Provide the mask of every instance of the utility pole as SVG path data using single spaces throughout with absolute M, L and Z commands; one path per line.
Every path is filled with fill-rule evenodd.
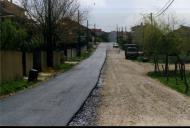
M 118 43 L 120 43 L 120 28 L 118 26 Z
M 78 9 L 78 37 L 77 50 L 77 56 L 80 57 L 81 55 L 81 51 L 80 46 L 81 48 L 80 43 L 80 13 Z
M 89 23 L 87 19 L 87 40 L 86 38 L 87 42 L 87 50 L 89 50 L 90 49 L 89 44 Z
M 153 25 L 153 14 L 151 12 L 150 17 L 151 21 L 151 25 Z
M 118 42 L 118 35 L 119 37 L 118 30 L 118 24 L 117 27 L 117 44 Z
M 51 1 L 52 0 L 48 0 L 48 16 L 46 20 L 47 20 L 47 33 L 46 37 L 47 35 L 46 39 L 46 43 L 47 57 L 47 66 L 49 67 L 53 67 L 53 52 L 52 37 L 52 22 L 51 24 L 52 18 L 52 9 L 51 4 L 52 6 Z
M 125 25 L 125 33 L 124 31 L 125 43 L 127 40 L 127 27 Z
M 143 46 L 145 42 L 144 39 L 144 25 L 145 24 L 141 23 L 142 27 L 142 32 L 143 30 L 142 35 L 143 45 L 142 46 L 142 50 L 144 50 Z
M 94 43 L 96 46 L 96 24 L 94 24 Z
M 123 25 L 122 27 L 122 43 L 123 41 Z

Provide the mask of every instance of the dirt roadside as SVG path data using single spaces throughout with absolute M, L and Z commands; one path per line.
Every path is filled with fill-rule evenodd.
M 105 66 L 104 78 L 103 87 L 100 93 L 101 97 L 101 101 L 97 108 L 97 120 L 96 124 L 99 126 L 137 126 L 135 125 L 152 126 L 156 125 L 163 126 L 179 126 L 181 125 L 190 126 L 190 98 L 183 95 L 167 87 L 162 85 L 161 83 L 146 76 L 147 72 L 153 69 L 153 66 L 150 64 L 144 64 L 130 61 L 124 59 L 124 53 L 120 52 L 116 49 L 111 49 L 108 53 L 108 57 Z

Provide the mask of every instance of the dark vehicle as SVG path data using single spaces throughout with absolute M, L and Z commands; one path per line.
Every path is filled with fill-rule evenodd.
M 118 48 L 120 46 L 116 43 L 114 43 L 113 46 L 113 48 Z
M 127 47 L 126 52 L 125 50 L 125 55 L 126 59 L 136 59 L 137 58 L 139 54 L 138 55 L 138 51 L 137 47 Z
M 125 49 L 126 51 L 128 47 L 136 47 L 138 50 L 138 45 L 136 44 L 125 44 L 124 47 L 125 45 Z
M 136 59 L 138 57 L 139 53 L 137 44 L 125 44 L 124 46 L 125 54 L 125 58 L 128 59 Z

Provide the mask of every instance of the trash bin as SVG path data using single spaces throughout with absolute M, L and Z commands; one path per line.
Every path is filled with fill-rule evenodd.
M 28 80 L 29 82 L 33 81 L 37 81 L 38 75 L 38 70 L 34 69 L 31 69 L 29 72 Z

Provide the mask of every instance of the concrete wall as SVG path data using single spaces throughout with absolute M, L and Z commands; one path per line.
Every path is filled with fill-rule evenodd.
M 22 54 L 21 52 L 13 51 L 0 51 L 0 83 L 6 82 L 22 78 L 23 74 L 22 63 Z

